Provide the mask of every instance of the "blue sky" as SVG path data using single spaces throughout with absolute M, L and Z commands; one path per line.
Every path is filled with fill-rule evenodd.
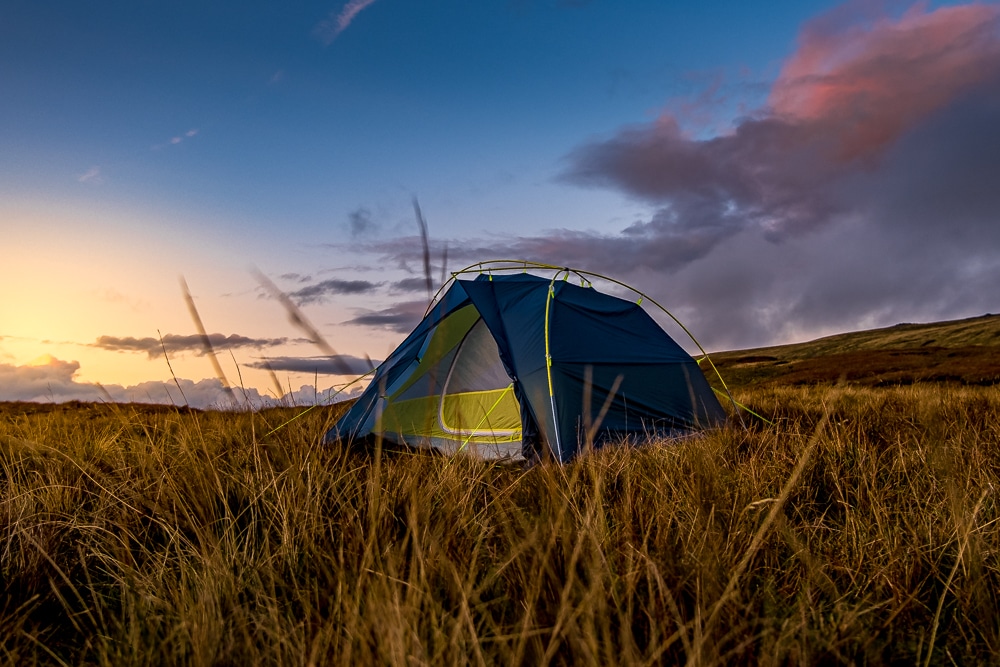
M 997 202 L 982 174 L 995 173 L 1000 59 L 997 3 L 855 3 L 803 2 L 409 2 L 394 0 L 343 3 L 15 2 L 0 7 L 0 223 L 11 255 L 0 276 L 12 288 L 0 295 L 0 370 L 10 398 L 50 400 L 93 396 L 97 382 L 118 396 L 154 400 L 155 384 L 172 379 L 164 359 L 133 342 L 171 335 L 173 370 L 211 401 L 213 372 L 197 344 L 177 276 L 184 275 L 209 333 L 221 335 L 227 372 L 261 393 L 278 392 L 258 366 L 263 358 L 279 359 L 283 386 L 314 382 L 293 360 L 318 355 L 250 273 L 256 266 L 294 299 L 340 353 L 381 358 L 399 339 L 425 295 L 403 281 L 421 276 L 412 198 L 419 197 L 437 258 L 448 243 L 450 268 L 515 252 L 533 259 L 600 270 L 634 283 L 672 307 L 713 350 L 783 342 L 854 328 L 979 314 L 997 306 L 989 286 L 1000 274 Z

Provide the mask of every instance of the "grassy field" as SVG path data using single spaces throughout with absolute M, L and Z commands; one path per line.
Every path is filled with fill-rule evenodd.
M 1000 648 L 997 487 L 1000 458 L 1000 397 L 994 389 L 917 386 L 901 388 L 771 388 L 738 396 L 775 420 L 774 426 L 733 427 L 679 445 L 599 452 L 569 466 L 520 469 L 421 455 L 359 455 L 320 445 L 319 436 L 333 415 L 316 410 L 272 436 L 263 435 L 286 416 L 282 411 L 255 414 L 185 413 L 108 405 L 24 412 L 10 406 L 0 421 L 2 653 L 5 663 L 208 664 L 393 663 L 711 663 L 974 662 L 994 660 Z
M 271 434 L 297 410 L 227 413 L 116 405 L 0 405 L 0 660 L 8 664 L 699 664 L 980 664 L 1000 661 L 1000 391 L 995 387 L 951 382 L 877 388 L 860 383 L 783 385 L 771 378 L 736 389 L 736 397 L 774 422 L 731 426 L 682 443 L 600 451 L 570 465 L 521 468 L 419 454 L 349 452 L 320 443 L 338 408 L 318 408 Z

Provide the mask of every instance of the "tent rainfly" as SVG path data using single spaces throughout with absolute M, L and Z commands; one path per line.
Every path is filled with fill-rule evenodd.
M 325 437 L 350 442 L 378 439 L 406 446 L 434 448 L 448 454 L 463 452 L 485 458 L 535 459 L 552 457 L 565 463 L 586 447 L 624 441 L 640 442 L 652 437 L 675 437 L 722 423 L 726 415 L 697 364 L 637 303 L 599 292 L 579 273 L 566 268 L 551 279 L 526 273 L 484 274 L 469 280 L 456 273 L 448 288 L 409 335 L 376 370 L 368 387 Z M 583 287 L 557 277 L 580 274 Z

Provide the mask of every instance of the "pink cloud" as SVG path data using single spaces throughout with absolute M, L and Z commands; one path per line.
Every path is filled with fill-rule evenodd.
M 810 23 L 801 33 L 798 48 L 783 67 L 768 99 L 771 112 L 788 120 L 818 124 L 821 130 L 833 133 L 839 141 L 838 158 L 871 157 L 923 119 L 1000 72 L 1000 5 L 971 4 L 928 11 L 917 4 L 896 20 L 884 17 L 852 25 L 837 25 L 828 15 Z

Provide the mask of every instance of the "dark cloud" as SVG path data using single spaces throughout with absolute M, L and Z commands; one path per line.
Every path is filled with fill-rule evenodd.
M 607 141 L 582 147 L 570 155 L 565 180 L 578 185 L 609 187 L 646 200 L 661 208 L 649 222 L 635 224 L 621 236 L 643 246 L 663 237 L 672 243 L 679 238 L 697 237 L 693 243 L 698 251 L 706 250 L 744 228 L 755 228 L 775 240 L 828 223 L 844 209 L 826 186 L 856 167 L 833 159 L 836 139 L 815 128 L 774 118 L 753 119 L 742 122 L 731 135 L 705 140 L 687 139 L 673 120 L 666 118 L 649 127 L 629 129 Z M 703 252 L 656 260 L 667 269 L 701 258 Z
M 386 309 L 371 311 L 363 311 L 353 318 L 344 323 L 348 324 L 387 329 L 399 333 L 409 333 L 422 319 L 426 311 L 427 301 L 410 301 L 396 304 Z
M 293 282 L 301 283 L 308 282 L 313 278 L 308 275 L 304 275 L 293 272 L 289 273 L 286 273 L 279 276 L 282 280 Z
M 168 354 L 190 352 L 200 355 L 205 353 L 202 336 L 196 334 L 188 335 L 166 334 L 160 339 L 149 337 L 144 338 L 105 336 L 99 337 L 93 346 L 107 350 L 116 351 L 143 352 L 151 359 L 162 355 L 165 348 Z M 258 349 L 280 345 L 290 342 L 288 338 L 251 338 L 234 334 L 227 336 L 217 333 L 207 335 L 214 351 L 249 347 Z
M 361 375 L 370 371 L 372 367 L 368 359 L 348 355 L 337 355 L 337 358 L 325 357 L 271 357 L 262 361 L 252 362 L 246 365 L 252 368 L 268 370 L 303 373 L 311 374 L 316 373 L 323 375 L 344 375 L 345 366 L 352 374 Z M 380 362 L 371 362 L 376 364 Z
M 970 93 L 993 86 L 1000 77 L 1000 11 L 996 6 L 972 5 L 928 12 L 912 11 L 896 22 L 861 15 L 851 24 L 843 8 L 806 26 L 797 51 L 785 65 L 771 92 L 769 107 L 738 123 L 733 133 L 702 140 L 687 136 L 672 117 L 666 115 L 653 124 L 625 129 L 611 139 L 586 145 L 570 154 L 564 179 L 576 185 L 610 187 L 662 207 L 650 222 L 633 226 L 623 235 L 644 243 L 694 237 L 692 252 L 663 256 L 652 247 L 652 253 L 666 270 L 703 257 L 706 250 L 743 229 L 751 229 L 776 242 L 832 223 L 857 212 L 857 206 L 838 187 L 846 179 L 880 171 L 885 152 L 908 134 Z
M 426 279 L 423 277 L 411 277 L 394 282 L 390 284 L 390 290 L 393 292 L 422 292 L 426 291 Z
M 392 266 L 412 276 L 390 284 L 390 290 L 402 292 L 422 290 L 426 291 L 426 278 L 424 272 L 421 236 L 399 236 L 389 239 L 361 244 L 353 247 L 358 252 L 375 254 L 379 257 L 384 270 L 384 266 Z M 443 272 L 447 273 L 448 268 L 454 268 L 454 261 L 463 261 L 470 258 L 470 263 L 494 256 L 494 250 L 503 240 L 488 240 L 464 239 L 456 245 L 446 241 L 439 241 L 429 238 L 428 245 L 431 262 L 429 268 L 433 284 L 437 287 Z
M 808 233 L 787 235 L 776 243 L 764 230 L 751 226 L 740 227 L 716 242 L 709 253 L 680 265 L 668 249 L 656 244 L 669 242 L 661 230 L 651 236 L 645 246 L 625 243 L 624 235 L 591 240 L 590 252 L 596 265 L 620 262 L 616 273 L 633 273 L 635 283 L 661 297 L 664 303 L 686 312 L 683 318 L 713 348 L 743 347 L 815 336 L 840 330 L 886 325 L 902 321 L 933 321 L 997 311 L 999 297 L 995 285 L 1000 284 L 1000 190 L 994 187 L 992 177 L 1000 168 L 1000 86 L 988 86 L 957 101 L 906 134 L 880 156 L 878 167 L 847 173 L 824 187 L 824 193 L 843 210 Z M 586 253 L 578 244 L 576 262 Z
M 348 280 L 330 279 L 290 292 L 289 296 L 301 304 L 305 304 L 322 301 L 329 296 L 338 295 L 350 295 L 371 293 L 383 284 L 362 280 Z

